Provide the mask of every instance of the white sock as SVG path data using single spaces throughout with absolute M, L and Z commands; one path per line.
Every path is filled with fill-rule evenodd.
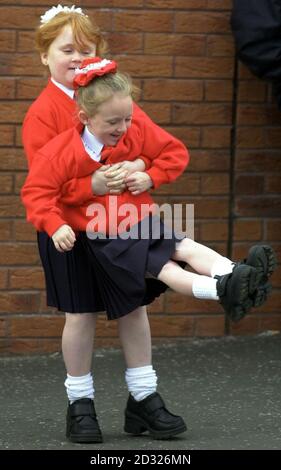
M 155 392 L 157 387 L 157 375 L 151 364 L 147 366 L 140 367 L 134 368 L 127 368 L 125 374 L 125 378 L 129 391 L 136 401 L 140 401 Z
M 88 398 L 93 399 L 95 390 L 94 391 L 93 377 L 90 371 L 87 375 L 81 376 L 72 376 L 67 373 L 67 378 L 64 383 L 69 401 L 72 403 L 77 400 L 83 398 Z
M 232 272 L 235 265 L 230 259 L 221 256 L 217 261 L 215 261 L 211 269 L 211 275 L 213 278 L 217 275 L 223 275 L 228 274 Z
M 217 282 L 217 280 L 207 276 L 199 275 L 198 275 L 193 282 L 192 286 L 192 290 L 194 297 L 201 299 L 209 299 L 218 300 L 217 290 L 216 286 Z

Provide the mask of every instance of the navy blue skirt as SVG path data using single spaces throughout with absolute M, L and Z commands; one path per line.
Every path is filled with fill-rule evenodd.
M 97 287 L 96 273 L 81 241 L 81 237 L 78 236 L 74 246 L 71 251 L 63 253 L 58 252 L 55 247 L 52 239 L 46 233 L 38 232 L 38 245 L 45 276 L 47 299 L 47 306 L 54 307 L 63 312 L 74 313 L 96 312 L 105 310 L 104 304 Z
M 119 237 L 115 238 L 102 238 L 92 239 L 88 237 L 86 233 L 81 233 L 80 238 L 91 261 L 96 274 L 97 286 L 103 301 L 109 319 L 114 319 L 127 314 L 142 305 L 146 305 L 150 303 L 167 289 L 167 285 L 155 279 L 163 267 L 172 256 L 176 248 L 176 243 L 181 240 L 159 220 L 159 216 L 146 218 L 146 229 L 141 232 L 140 225 L 136 226 L 135 236 L 138 232 L 138 237 L 125 239 Z M 183 267 L 186 263 L 178 263 Z

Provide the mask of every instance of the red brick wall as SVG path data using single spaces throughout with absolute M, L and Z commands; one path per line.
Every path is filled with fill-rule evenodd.
M 270 86 L 256 79 L 244 68 L 239 66 L 237 83 L 234 79 L 235 71 L 234 47 L 229 25 L 231 0 L 89 0 L 75 3 L 86 8 L 89 14 L 95 16 L 102 29 L 107 32 L 111 50 L 124 69 L 131 73 L 142 90 L 141 104 L 154 120 L 183 140 L 191 151 L 191 162 L 187 172 L 176 184 L 158 191 L 158 201 L 194 203 L 196 223 L 195 230 L 196 239 L 226 254 L 231 250 L 234 257 L 245 256 L 250 244 L 265 241 L 272 243 L 280 256 L 281 222 L 280 218 L 281 116 L 272 100 Z M 25 223 L 19 192 L 26 174 L 26 163 L 21 144 L 21 123 L 26 110 L 45 82 L 44 72 L 37 55 L 33 50 L 33 31 L 42 12 L 54 4 L 53 0 L 23 0 L 7 2 L 0 0 L 0 101 L 0 290 L 0 351 L 17 353 L 55 351 L 60 348 L 60 337 L 64 317 L 46 307 L 43 276 L 38 255 L 33 228 Z M 154 303 L 149 310 L 154 338 L 196 336 L 218 336 L 226 334 L 252 334 L 266 330 L 279 330 L 281 326 L 280 303 L 280 268 L 273 280 L 275 289 L 267 305 L 254 312 L 237 325 L 230 325 L 226 322 L 221 308 L 215 303 L 186 298 L 169 292 Z M 117 344 L 115 322 L 107 322 L 101 316 L 98 326 L 98 345 Z

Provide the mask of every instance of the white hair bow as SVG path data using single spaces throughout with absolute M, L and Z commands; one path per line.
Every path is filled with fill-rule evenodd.
M 71 12 L 72 13 L 77 13 L 86 16 L 83 12 L 81 8 L 76 8 L 75 5 L 70 6 L 72 7 L 63 6 L 59 4 L 56 6 L 54 6 L 45 12 L 45 14 L 41 16 L 41 23 L 44 24 L 48 22 L 58 14 L 62 12 L 67 13 Z

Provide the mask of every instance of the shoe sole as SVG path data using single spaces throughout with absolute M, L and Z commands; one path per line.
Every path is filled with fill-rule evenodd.
M 266 245 L 256 245 L 249 250 L 248 256 L 246 260 L 246 264 L 255 267 L 258 273 L 258 281 L 259 285 L 253 295 L 253 307 L 259 307 L 264 304 L 272 290 L 272 287 L 268 280 L 275 270 L 277 265 L 277 259 L 274 250 L 270 246 Z
M 103 441 L 102 437 L 100 436 L 84 436 L 82 437 L 78 435 L 68 435 L 66 436 L 69 441 L 79 443 L 102 443 Z
M 148 431 L 151 436 L 156 440 L 167 440 L 172 438 L 177 435 L 187 431 L 187 427 L 184 423 L 176 428 L 172 430 L 158 431 L 153 430 L 147 423 L 138 416 L 130 413 L 125 415 L 125 421 L 124 430 L 125 432 L 136 436 Z
M 259 278 L 256 269 L 250 266 L 244 265 L 239 265 L 233 272 L 231 289 L 232 289 L 231 295 L 234 300 L 228 312 L 227 311 L 228 315 L 233 322 L 237 322 L 243 318 L 250 310 L 253 306 L 252 296 L 256 290 L 258 286 Z

